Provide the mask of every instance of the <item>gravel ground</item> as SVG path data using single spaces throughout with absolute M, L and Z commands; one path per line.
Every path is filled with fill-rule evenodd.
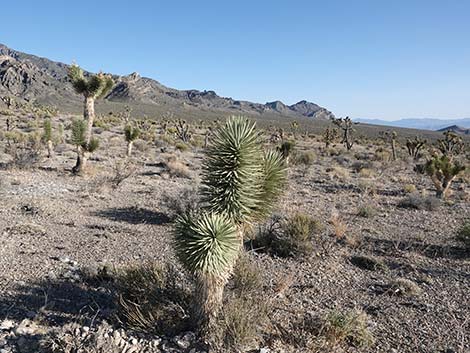
M 367 324 L 375 339 L 369 348 L 358 348 L 348 345 L 337 348 L 340 352 L 470 352 L 470 270 L 469 253 L 455 238 L 456 231 L 470 215 L 468 187 L 462 179 L 455 182 L 450 200 L 431 211 L 397 207 L 406 194 L 403 185 L 414 184 L 420 193 L 433 194 L 430 181 L 413 173 L 411 162 L 401 161 L 394 163 L 373 162 L 368 174 L 352 171 L 356 159 L 352 153 L 341 157 L 323 157 L 316 142 L 304 141 L 298 148 L 317 151 L 316 161 L 308 168 L 293 165 L 289 171 L 289 184 L 276 212 L 280 214 L 307 213 L 325 225 L 322 235 L 313 241 L 315 250 L 310 257 L 282 259 L 253 249 L 252 256 L 262 270 L 266 292 L 275 293 L 280 284 L 286 283 L 285 290 L 273 300 L 272 319 L 294 337 L 301 337 L 295 322 L 323 315 L 333 309 L 341 310 L 358 309 L 368 314 Z M 111 315 L 104 293 L 81 282 L 80 271 L 85 268 L 116 267 L 149 261 L 175 262 L 171 248 L 171 213 L 164 201 L 166 195 L 177 197 L 182 191 L 197 184 L 202 152 L 179 152 L 170 147 L 164 149 L 149 147 L 143 151 L 135 150 L 136 172 L 114 190 L 109 180 L 117 160 L 121 160 L 126 146 L 118 139 L 111 139 L 112 131 L 101 135 L 110 142 L 91 161 L 93 172 L 87 177 L 72 176 L 70 172 L 74 157 L 71 146 L 59 146 L 57 155 L 52 161 L 42 160 L 38 168 L 21 170 L 5 169 L 0 171 L 0 193 L 2 200 L 0 223 L 0 320 L 12 320 L 12 328 L 0 327 L 0 352 L 26 352 L 31 346 L 18 344 L 18 337 L 33 335 L 18 333 L 14 344 L 5 338 L 26 319 L 40 325 L 33 334 L 76 323 L 102 331 L 100 324 Z M 278 332 L 264 342 L 262 352 L 306 352 L 307 348 L 297 347 Z M 170 154 L 175 156 L 189 169 L 182 174 L 169 172 L 163 163 Z M 398 279 L 407 279 L 417 286 L 419 292 L 408 296 L 391 285 Z M 165 338 L 159 345 L 161 351 L 198 351 Z M 337 239 L 330 221 L 334 213 L 345 226 L 346 239 Z M 370 270 L 357 261 L 362 256 L 373 259 L 380 265 Z M 372 207 L 375 213 L 367 217 L 358 216 L 358 210 L 365 205 Z M 356 146 L 356 150 L 371 154 L 371 148 Z

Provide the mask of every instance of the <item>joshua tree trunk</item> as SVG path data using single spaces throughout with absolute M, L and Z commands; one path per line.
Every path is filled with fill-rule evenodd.
M 445 199 L 448 193 L 449 188 L 455 176 L 453 177 L 445 177 L 442 181 L 440 180 L 436 177 L 431 177 L 432 181 L 436 188 L 436 197 L 441 199 Z
M 51 158 L 53 155 L 53 144 L 51 140 L 48 140 L 47 143 L 47 149 L 48 153 L 47 158 Z
M 127 147 L 127 157 L 130 157 L 132 153 L 133 143 L 133 141 L 129 141 Z
M 77 159 L 76 164 L 71 171 L 75 174 L 81 174 L 86 171 L 87 163 L 90 153 L 85 151 L 82 147 L 78 147 L 77 150 Z
M 84 112 L 84 117 L 87 121 L 87 128 L 85 138 L 87 145 L 90 143 L 92 134 L 92 129 L 95 117 L 94 104 L 95 99 L 92 97 L 86 97 L 85 99 Z
M 203 334 L 207 333 L 214 324 L 223 302 L 223 292 L 230 276 L 230 272 L 218 275 L 199 273 L 196 277 L 196 286 L 195 293 L 196 299 L 195 316 Z
M 396 151 L 395 141 L 396 140 L 392 139 L 391 144 L 392 152 L 392 156 L 394 162 L 397 158 Z

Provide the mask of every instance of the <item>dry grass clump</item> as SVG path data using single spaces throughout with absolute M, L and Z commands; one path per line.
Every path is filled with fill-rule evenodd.
M 374 217 L 377 213 L 377 208 L 370 204 L 363 204 L 365 205 L 360 206 L 358 210 L 357 215 L 364 218 L 370 218 Z
M 413 184 L 405 184 L 403 188 L 403 189 L 405 193 L 410 194 L 415 193 L 417 190 L 415 185 Z
M 389 284 L 389 292 L 395 295 L 406 296 L 414 296 L 419 295 L 422 291 L 420 287 L 414 282 L 410 280 L 403 278 L 398 278 L 394 280 Z
M 371 256 L 363 255 L 355 255 L 357 256 L 352 256 L 350 260 L 352 264 L 362 269 L 365 269 L 371 271 L 382 270 L 386 270 L 387 266 L 379 259 Z
M 310 166 L 315 162 L 316 158 L 316 154 L 312 151 L 308 151 L 304 152 L 300 152 L 302 153 L 297 152 L 293 153 L 292 160 L 292 164 L 296 165 L 305 166 Z
M 347 226 L 341 218 L 338 211 L 333 211 L 330 220 L 330 224 L 332 225 L 333 229 L 333 234 L 335 238 L 339 240 L 345 238 L 346 233 L 347 229 Z
M 365 348 L 369 346 L 374 342 L 374 338 L 368 328 L 367 320 L 368 321 L 367 315 L 363 312 L 358 310 L 353 310 L 346 312 L 342 312 L 334 309 L 325 316 L 323 326 L 320 331 L 320 335 L 325 337 L 327 346 L 332 348 L 341 345 L 348 344 L 358 348 Z
M 162 197 L 162 201 L 163 205 L 167 208 L 171 217 L 174 218 L 179 215 L 187 214 L 192 211 L 196 211 L 199 207 L 200 199 L 199 194 L 196 187 L 187 187 L 176 193 L 163 192 Z
M 188 289 L 183 286 L 187 281 L 174 268 L 157 264 L 147 264 L 142 266 L 133 266 L 116 270 L 112 275 L 116 294 L 117 312 L 116 316 L 120 323 L 126 328 L 133 331 L 161 335 L 174 335 L 183 331 L 188 328 L 191 310 L 191 295 Z
M 176 144 L 175 142 L 175 148 L 180 151 L 183 152 L 188 151 L 190 148 L 190 146 L 185 143 L 181 142 L 177 142 Z
M 467 220 L 462 227 L 458 230 L 457 235 L 457 239 L 463 242 L 466 247 L 470 249 L 470 220 Z
M 183 161 L 178 160 L 173 156 L 171 156 L 165 161 L 163 163 L 166 170 L 169 174 L 170 176 L 175 177 L 186 178 L 190 179 L 192 178 L 192 174 L 187 165 L 182 162 Z
M 267 326 L 269 321 L 270 303 L 269 299 L 259 296 L 246 295 L 241 297 L 235 296 L 230 296 L 225 300 L 220 317 L 220 322 L 217 328 L 217 339 L 219 343 L 214 345 L 223 348 L 215 351 L 236 352 L 241 352 L 249 351 L 255 348 L 262 337 L 262 333 Z
M 262 286 L 261 270 L 258 264 L 253 261 L 247 253 L 243 253 L 237 261 L 232 277 L 232 289 L 239 293 L 253 292 L 259 290 Z
M 263 250 L 271 253 L 280 257 L 298 257 L 307 256 L 312 253 L 314 249 L 313 240 L 315 235 L 320 233 L 323 227 L 319 221 L 314 219 L 308 215 L 299 213 L 284 218 L 280 217 L 273 217 L 265 228 L 259 232 L 258 236 L 253 240 L 255 248 L 259 248 Z
M 432 196 L 424 196 L 420 194 L 414 193 L 407 196 L 399 202 L 398 207 L 405 208 L 421 210 L 433 211 L 439 208 L 442 202 L 436 197 Z
M 333 178 L 342 181 L 344 181 L 349 179 L 349 172 L 346 168 L 339 166 L 336 166 L 332 167 L 326 168 L 326 172 Z

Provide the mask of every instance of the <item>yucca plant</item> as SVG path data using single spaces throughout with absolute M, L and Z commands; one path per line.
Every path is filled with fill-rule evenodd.
M 72 122 L 71 143 L 76 146 L 77 150 L 77 162 L 72 171 L 78 174 L 85 172 L 87 167 L 87 162 L 90 156 L 99 146 L 99 142 L 96 138 L 92 138 L 88 143 L 86 139 L 87 122 L 82 119 L 77 119 Z
M 132 153 L 133 144 L 136 139 L 140 136 L 140 129 L 136 127 L 134 127 L 130 124 L 127 124 L 124 130 L 125 135 L 125 139 L 127 143 L 127 156 L 130 157 Z
M 196 277 L 196 306 L 195 314 L 203 332 L 210 327 L 222 304 L 223 290 L 231 274 L 235 262 L 241 250 L 245 229 L 270 214 L 286 180 L 286 169 L 284 161 L 280 153 L 276 151 L 263 151 L 255 124 L 242 117 L 233 117 L 215 131 L 207 149 L 203 164 L 202 183 L 202 196 L 204 207 L 198 215 L 193 213 L 181 215 L 177 218 L 175 229 L 175 251 L 182 264 Z
M 47 118 L 44 122 L 42 140 L 47 146 L 47 158 L 51 158 L 53 155 L 53 141 L 52 124 L 51 119 Z
M 68 73 L 68 77 L 72 84 L 75 91 L 84 97 L 84 118 L 87 122 L 84 139 L 86 144 L 90 144 L 92 139 L 92 129 L 95 118 L 95 110 L 94 108 L 95 100 L 105 97 L 111 90 L 114 84 L 113 79 L 109 76 L 102 73 L 94 74 L 85 77 L 83 70 L 77 64 L 72 64 L 69 68 Z M 77 157 L 77 163 L 74 169 L 77 170 L 79 161 Z
M 463 171 L 465 170 L 465 166 L 459 163 L 454 161 L 448 156 L 444 155 L 440 156 L 434 156 L 423 165 L 417 166 L 417 170 L 426 174 L 430 177 L 433 183 L 436 188 L 436 196 L 439 198 L 445 198 L 447 194 L 452 181 Z

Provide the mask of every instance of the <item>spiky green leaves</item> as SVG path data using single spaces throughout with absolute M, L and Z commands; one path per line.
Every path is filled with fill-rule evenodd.
M 203 166 L 203 198 L 208 204 L 211 211 L 219 213 L 226 213 L 238 223 L 247 220 L 252 212 L 259 207 L 259 200 L 257 196 L 260 192 L 260 186 L 259 181 L 262 175 L 262 152 L 255 124 L 242 117 L 231 117 L 222 128 L 217 129 L 206 152 L 206 156 Z
M 47 142 L 52 140 L 52 124 L 51 119 L 48 118 L 44 120 L 43 133 L 42 138 L 43 142 Z
M 94 98 L 98 99 L 106 96 L 112 88 L 114 84 L 114 82 L 111 77 L 102 73 L 96 74 L 89 77 L 85 77 L 82 69 L 76 64 L 72 64 L 69 68 L 68 72 L 68 76 L 76 92 L 86 97 Z
M 457 175 L 464 170 L 465 170 L 465 166 L 462 165 L 457 162 L 453 162 L 452 159 L 445 155 L 441 156 L 436 156 L 429 160 L 427 162 L 424 166 L 424 171 L 430 176 L 436 176 L 440 178 L 442 177 L 446 179 L 450 179 Z
M 136 127 L 131 126 L 133 125 L 127 124 L 124 130 L 125 136 L 126 141 L 129 142 L 134 141 L 138 138 L 140 134 L 140 130 Z
M 96 138 L 92 138 L 88 144 L 86 142 L 86 134 L 87 124 L 85 120 L 81 119 L 76 119 L 72 122 L 71 135 L 71 143 L 76 146 L 80 146 L 84 151 L 92 153 L 99 147 L 99 142 Z
M 205 212 L 197 216 L 188 214 L 182 215 L 177 219 L 175 227 L 175 248 L 177 256 L 185 267 L 190 271 L 194 273 L 199 272 L 216 275 L 224 274 L 231 269 L 237 257 L 241 243 L 237 233 L 237 228 L 231 219 L 225 215 Z

